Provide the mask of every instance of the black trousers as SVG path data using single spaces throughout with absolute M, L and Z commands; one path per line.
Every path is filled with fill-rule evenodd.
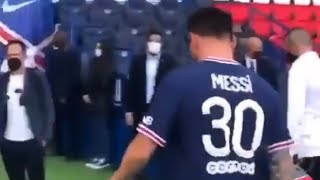
M 1 152 L 5 169 L 10 180 L 45 180 L 44 159 L 44 150 L 41 144 L 36 140 L 31 140 L 23 142 L 14 142 L 5 140 L 1 145 Z
M 302 162 L 299 164 L 301 168 L 305 170 L 313 179 L 314 180 L 320 180 L 320 157 L 314 157 L 310 158 L 304 158 Z

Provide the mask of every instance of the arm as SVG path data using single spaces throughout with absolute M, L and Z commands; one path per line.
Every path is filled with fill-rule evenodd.
M 143 169 L 147 164 L 157 147 L 157 144 L 155 143 L 150 139 L 142 134 L 139 133 L 134 139 L 127 149 L 122 161 L 120 168 L 116 172 L 113 177 L 112 180 L 128 180 L 133 177 L 139 172 L 143 170 Z
M 273 100 L 266 102 L 271 105 L 269 110 L 266 109 L 265 117 L 266 115 L 265 128 L 265 138 L 267 139 L 268 151 L 270 156 L 271 174 L 272 180 L 290 180 L 294 179 L 294 175 L 295 169 L 293 163 L 292 157 L 290 155 L 289 151 L 293 143 L 291 139 L 287 128 L 287 124 L 286 120 L 281 117 L 283 117 L 281 108 L 280 99 L 277 93 L 275 91 L 268 99 Z
M 40 86 L 42 93 L 43 97 L 41 98 L 44 102 L 43 101 L 44 106 L 44 110 L 45 110 L 44 114 L 45 114 L 47 118 L 43 119 L 44 123 L 43 122 L 42 133 L 42 137 L 43 139 L 46 143 L 51 139 L 52 135 L 52 130 L 55 117 L 54 108 L 54 106 L 50 90 L 49 85 L 45 76 L 42 72 L 38 71 L 36 71 L 38 75 L 40 82 Z
M 297 128 L 299 121 L 302 117 L 305 109 L 305 101 L 306 87 L 304 77 L 304 72 L 300 71 L 299 67 L 295 66 L 293 66 L 291 70 L 290 68 L 288 80 L 288 101 L 287 124 L 290 134 L 291 138 L 296 139 L 298 135 Z M 293 154 L 295 153 L 294 151 Z
M 289 152 L 289 149 L 284 149 L 282 150 L 276 151 L 271 154 L 271 180 L 292 180 L 296 177 L 294 177 L 295 173 L 295 167 L 294 167 L 292 159 Z
M 126 180 L 131 178 L 138 172 L 143 169 L 158 146 L 161 147 L 165 147 L 166 143 L 166 139 L 169 139 L 168 135 L 171 131 L 172 125 L 175 123 L 173 118 L 177 109 L 178 104 L 180 100 L 180 96 L 177 83 L 168 78 L 164 79 L 164 82 L 159 86 L 159 90 L 155 93 L 155 97 L 150 107 L 149 111 L 143 119 L 137 128 L 137 130 L 139 133 L 129 146 L 123 159 L 120 168 L 116 172 L 112 179 L 113 180 Z

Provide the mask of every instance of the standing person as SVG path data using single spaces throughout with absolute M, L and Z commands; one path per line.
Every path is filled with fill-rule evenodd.
M 95 57 L 91 60 L 89 68 L 89 75 L 87 88 L 87 94 L 83 95 L 83 100 L 88 106 L 90 114 L 90 121 L 91 125 L 88 127 L 93 127 L 87 131 L 92 134 L 92 139 L 90 139 L 92 144 L 91 148 L 93 152 L 93 156 L 87 164 L 86 162 L 86 166 L 93 169 L 101 169 L 106 167 L 110 165 L 110 129 L 109 125 L 111 108 L 113 104 L 114 91 L 115 87 L 116 71 L 114 59 L 113 54 L 113 50 L 108 40 L 104 40 L 104 41 L 97 43 L 95 51 Z
M 160 166 L 162 179 L 169 180 L 209 180 L 213 179 L 220 180 L 260 180 L 255 171 L 256 167 L 260 166 L 259 162 L 255 162 L 255 151 L 261 147 L 266 147 L 272 160 L 272 179 L 283 180 L 293 179 L 293 172 L 294 168 L 289 152 L 289 147 L 292 142 L 289 136 L 285 121 L 281 119 L 279 100 L 276 92 L 264 81 L 253 72 L 240 65 L 237 61 L 233 60 L 232 29 L 232 16 L 214 7 L 198 9 L 188 20 L 188 28 L 191 38 L 190 47 L 193 56 L 198 62 L 183 67 L 167 76 L 158 88 L 148 112 L 144 117 L 137 129 L 139 133 L 129 146 L 119 168 L 111 179 L 116 180 L 129 180 L 145 166 L 157 148 L 163 148 L 160 152 L 163 162 Z
M 263 43 L 260 38 L 256 37 L 249 37 L 247 41 L 246 48 L 247 46 L 247 51 L 242 61 L 242 64 L 249 69 L 250 69 L 255 72 L 266 81 L 276 90 L 278 91 L 279 88 L 278 81 L 280 70 L 277 65 L 276 62 L 267 57 L 262 55 L 263 47 Z
M 320 59 L 317 52 L 313 51 L 312 43 L 312 38 L 306 30 L 299 28 L 290 31 L 287 36 L 286 41 L 289 52 L 298 58 L 294 61 L 289 71 L 288 84 L 288 112 L 287 116 L 288 120 L 288 126 L 291 137 L 295 140 L 296 144 L 290 153 L 297 155 L 302 161 L 301 166 L 309 173 L 312 178 L 316 180 L 320 179 L 320 143 L 319 139 L 320 135 L 319 129 L 320 125 L 320 68 Z
M 133 58 L 130 68 L 129 75 L 128 87 L 126 91 L 127 93 L 125 106 L 126 112 L 126 121 L 127 125 L 132 126 L 136 128 L 141 121 L 144 113 L 147 112 L 151 100 L 156 88 L 164 77 L 171 71 L 178 66 L 178 62 L 169 55 L 167 54 L 163 54 L 161 50 L 162 50 L 163 41 L 161 32 L 155 29 L 150 29 L 148 35 L 147 33 L 146 51 L 145 53 L 137 55 Z
M 58 31 L 54 37 L 51 45 L 46 51 L 47 69 L 46 73 L 50 84 L 53 99 L 55 107 L 56 119 L 54 127 L 54 136 L 56 152 L 59 155 L 63 155 L 69 160 L 76 159 L 79 155 L 79 149 L 77 141 L 79 141 L 78 125 L 77 118 L 73 116 L 74 114 L 73 108 L 75 107 L 76 92 L 79 87 L 80 81 L 80 59 L 78 55 L 75 51 L 71 50 L 68 44 L 68 36 L 66 32 Z
M 0 75 L 0 146 L 2 158 L 4 163 L 5 169 L 10 180 L 44 180 L 45 176 L 44 157 L 45 153 L 44 149 L 51 137 L 52 127 L 54 119 L 54 111 L 52 99 L 48 83 L 44 74 L 38 70 L 24 67 L 24 61 L 26 58 L 26 46 L 21 41 L 13 40 L 8 43 L 7 48 L 7 55 L 9 71 Z

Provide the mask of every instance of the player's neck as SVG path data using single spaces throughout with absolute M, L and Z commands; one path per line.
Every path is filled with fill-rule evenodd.
M 198 54 L 198 59 L 201 60 L 209 58 L 216 58 L 223 59 L 227 61 L 229 60 L 233 60 L 233 52 L 231 48 L 231 47 L 220 46 L 218 47 L 212 47 L 206 46 L 208 47 L 202 48 L 202 49 Z
M 306 47 L 301 47 L 299 52 L 299 56 L 308 52 L 309 52 L 313 51 L 312 47 L 310 47 L 304 46 Z

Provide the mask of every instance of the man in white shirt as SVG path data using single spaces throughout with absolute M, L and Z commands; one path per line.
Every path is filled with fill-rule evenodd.
M 26 58 L 26 47 L 24 43 L 18 40 L 14 40 L 9 42 L 7 46 L 8 72 L 0 75 L 0 148 L 3 161 L 9 180 L 45 180 L 44 165 L 44 147 L 50 138 L 52 129 L 52 125 L 54 117 L 53 105 L 49 88 L 44 74 L 35 69 L 26 68 L 24 62 Z
M 320 132 L 319 130 L 320 124 L 320 60 L 318 54 L 312 49 L 312 40 L 308 32 L 303 29 L 298 28 L 292 30 L 288 33 L 286 41 L 288 49 L 292 54 L 298 56 L 298 58 L 292 65 L 289 71 L 288 84 L 288 108 L 287 112 L 288 124 L 288 128 L 291 136 L 295 141 L 295 145 L 291 151 L 292 155 L 297 155 L 299 159 L 303 159 L 302 167 L 307 170 L 314 179 L 320 179 Z

